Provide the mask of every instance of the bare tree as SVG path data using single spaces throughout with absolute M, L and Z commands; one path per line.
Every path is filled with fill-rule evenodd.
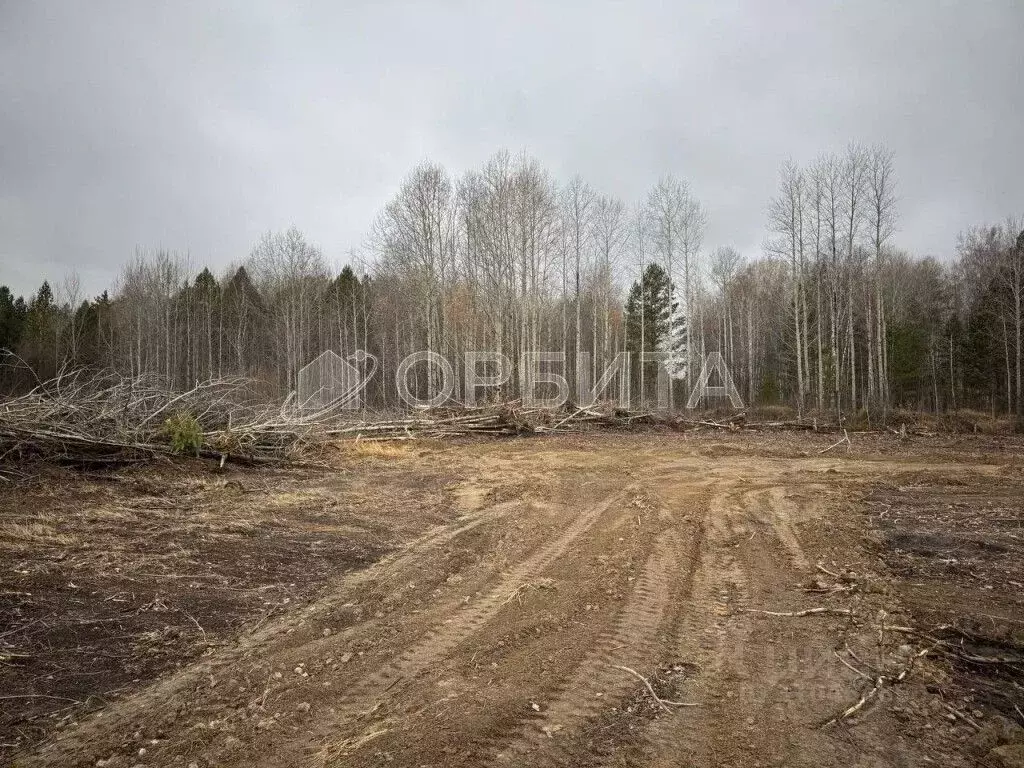
M 264 234 L 254 247 L 250 256 L 250 265 L 263 294 L 268 297 L 272 307 L 274 341 L 283 346 L 283 354 L 278 357 L 279 380 L 291 390 L 296 387 L 298 371 L 312 355 L 310 332 L 315 310 L 326 287 L 327 269 L 319 249 L 308 242 L 303 234 L 294 226 L 284 232 Z
M 633 213 L 631 228 L 632 242 L 638 268 L 640 292 L 639 305 L 640 345 L 640 354 L 637 359 L 639 386 L 639 401 L 642 408 L 646 397 L 645 366 L 641 355 L 646 348 L 646 319 L 648 309 L 645 304 L 645 277 L 647 253 L 647 234 L 649 226 L 647 205 L 640 203 L 635 206 Z
M 874 349 L 869 349 L 868 399 L 877 395 L 882 400 L 883 408 L 887 408 L 890 393 L 888 372 L 886 310 L 882 288 L 883 261 L 886 248 L 895 231 L 897 222 L 897 200 L 895 192 L 895 173 L 893 152 L 880 145 L 876 145 L 870 150 L 867 160 L 866 182 L 867 204 L 867 223 L 874 254 Z
M 596 201 L 593 224 L 596 255 L 593 282 L 593 328 L 592 357 L 594 368 L 591 380 L 597 381 L 598 335 L 598 317 L 603 318 L 601 357 L 603 366 L 609 362 L 611 351 L 610 326 L 613 296 L 615 292 L 614 273 L 627 237 L 627 227 L 624 203 L 616 198 L 601 195 Z
M 416 168 L 405 181 L 394 199 L 387 205 L 374 224 L 373 242 L 384 265 L 400 272 L 416 290 L 422 303 L 420 310 L 427 352 L 439 351 L 443 344 L 445 323 L 443 296 L 454 262 L 454 228 L 457 221 L 453 186 L 445 170 L 439 166 L 426 164 Z M 437 371 L 431 367 L 427 382 L 428 398 L 433 398 L 438 386 Z
M 734 367 L 737 358 L 734 352 L 735 331 L 734 326 L 734 299 L 733 294 L 734 282 L 743 262 L 741 254 L 732 246 L 718 248 L 712 252 L 710 259 L 710 272 L 713 283 L 719 294 L 721 305 L 719 333 L 719 350 L 724 356 L 730 368 Z
M 575 313 L 574 331 L 575 337 L 573 365 L 573 391 L 576 391 L 582 348 L 582 296 L 581 289 L 583 272 L 591 251 L 593 231 L 592 221 L 594 208 L 596 203 L 596 193 L 578 176 L 574 176 L 563 190 L 562 198 L 563 223 L 574 282 L 574 297 L 573 302 Z
M 660 259 L 673 285 L 675 301 L 679 301 L 677 273 L 681 266 L 683 274 L 683 291 L 681 313 L 686 319 L 686 330 L 687 339 L 683 369 L 688 372 L 693 369 L 694 347 L 692 340 L 694 292 L 698 282 L 697 254 L 701 245 L 706 224 L 706 216 L 700 204 L 692 198 L 687 185 L 671 176 L 664 176 L 648 194 L 647 203 L 648 237 L 654 254 Z
M 77 363 L 79 359 L 79 348 L 81 332 L 81 318 L 79 310 L 82 297 L 80 277 L 76 271 L 72 270 L 63 279 L 60 288 L 60 299 L 67 307 L 67 331 L 66 336 L 67 348 L 63 356 Z M 57 364 L 59 369 L 61 360 L 58 360 Z M 62 356 L 58 351 L 58 357 Z
M 852 144 L 847 148 L 842 165 L 843 218 L 845 227 L 847 274 L 846 278 L 847 292 L 847 348 L 850 371 L 850 388 L 851 408 L 856 412 L 857 406 L 857 389 L 856 340 L 854 314 L 856 242 L 864 216 L 864 203 L 868 162 L 866 152 L 860 145 Z
M 769 202 L 769 218 L 771 230 L 780 236 L 779 241 L 769 244 L 769 251 L 789 258 L 791 276 L 791 300 L 797 380 L 797 405 L 798 415 L 802 415 L 805 399 L 805 325 L 802 321 L 802 311 L 804 250 L 805 181 L 803 172 L 790 160 L 783 166 L 780 176 L 780 187 L 778 195 Z

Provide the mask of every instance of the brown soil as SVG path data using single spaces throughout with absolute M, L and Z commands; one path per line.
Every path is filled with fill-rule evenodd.
M 19 766 L 541 766 L 883 766 L 992 764 L 1014 743 L 1024 744 L 1024 547 L 1022 447 L 1008 438 L 930 439 L 854 435 L 850 453 L 825 435 L 688 434 L 641 433 L 425 445 L 391 450 L 347 449 L 327 469 L 215 471 L 198 463 L 85 475 L 50 470 L 4 493 L 0 533 L 0 754 Z M 830 610 L 803 616 L 770 615 L 816 608 Z

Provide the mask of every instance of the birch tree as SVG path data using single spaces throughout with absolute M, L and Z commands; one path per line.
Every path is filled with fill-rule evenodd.
M 769 250 L 789 259 L 792 285 L 790 289 L 796 369 L 797 395 L 796 402 L 798 415 L 802 415 L 805 399 L 805 327 L 802 321 L 802 313 L 804 248 L 805 180 L 803 172 L 791 160 L 783 166 L 780 176 L 780 187 L 778 195 L 769 202 L 769 219 L 771 230 L 779 235 L 779 240 L 769 245 Z
M 593 281 L 593 330 L 592 357 L 594 368 L 591 381 L 597 381 L 599 318 L 602 326 L 600 330 L 601 342 L 600 357 L 603 369 L 611 359 L 611 348 L 610 327 L 612 311 L 612 301 L 615 291 L 615 273 L 627 236 L 627 225 L 625 207 L 621 200 L 608 196 L 601 196 L 596 200 L 593 225 L 596 257 Z
M 568 248 L 568 268 L 571 272 L 573 284 L 574 330 L 574 353 L 572 367 L 573 374 L 572 391 L 577 391 L 580 359 L 583 345 L 582 336 L 583 319 L 582 314 L 582 283 L 584 271 L 591 252 L 593 233 L 593 216 L 597 193 L 578 176 L 574 176 L 563 190 L 562 198 L 563 224 L 566 234 L 566 244 Z
M 870 333 L 874 340 L 873 348 L 868 351 L 868 398 L 880 397 L 884 408 L 888 407 L 890 389 L 888 376 L 886 312 L 882 281 L 885 251 L 896 229 L 897 221 L 897 200 L 895 192 L 895 173 L 893 152 L 880 145 L 876 145 L 870 151 L 867 158 L 866 183 L 866 197 L 867 223 L 874 259 L 873 282 L 874 326 L 869 323 Z

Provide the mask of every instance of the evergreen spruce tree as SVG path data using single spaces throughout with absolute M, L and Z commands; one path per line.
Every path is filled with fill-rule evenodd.
M 646 266 L 641 280 L 633 283 L 626 300 L 626 344 L 634 359 L 635 385 L 639 385 L 640 375 L 640 352 L 667 352 L 666 368 L 671 375 L 678 378 L 685 375 L 686 339 L 685 316 L 674 297 L 675 291 L 666 271 L 657 262 Z M 652 389 L 657 376 L 657 363 L 651 362 L 643 366 L 644 396 Z

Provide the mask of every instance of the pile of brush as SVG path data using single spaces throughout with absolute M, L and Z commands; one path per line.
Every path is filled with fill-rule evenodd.
M 587 427 L 619 427 L 653 421 L 652 414 L 605 407 L 550 409 L 524 407 L 517 401 L 476 408 L 449 407 L 398 414 L 357 415 L 340 403 L 313 410 L 298 407 L 291 400 L 273 405 L 253 398 L 254 382 L 244 378 L 212 379 L 185 391 L 173 391 L 158 375 L 126 376 L 77 370 L 65 371 L 26 394 L 0 401 L 0 461 L 14 462 L 30 458 L 85 465 L 119 464 L 149 460 L 161 454 L 187 454 L 253 463 L 291 458 L 334 440 L 347 438 L 378 439 L 440 438 L 464 435 L 512 435 L 571 431 Z
M 187 391 L 172 392 L 158 375 L 127 377 L 113 373 L 98 373 L 77 370 L 60 372 L 54 379 L 40 383 L 29 393 L 0 401 L 0 460 L 11 461 L 32 457 L 85 464 L 145 460 L 161 453 L 193 451 L 200 454 L 213 452 L 214 441 L 206 439 L 234 433 L 233 420 L 243 427 L 269 422 L 270 410 L 248 403 L 245 396 L 251 383 L 243 379 L 221 379 L 204 382 Z M 259 453 L 269 448 L 274 452 L 286 441 L 271 440 L 272 445 L 260 446 L 267 440 L 256 440 L 250 445 Z M 251 436 L 239 434 L 240 446 Z

